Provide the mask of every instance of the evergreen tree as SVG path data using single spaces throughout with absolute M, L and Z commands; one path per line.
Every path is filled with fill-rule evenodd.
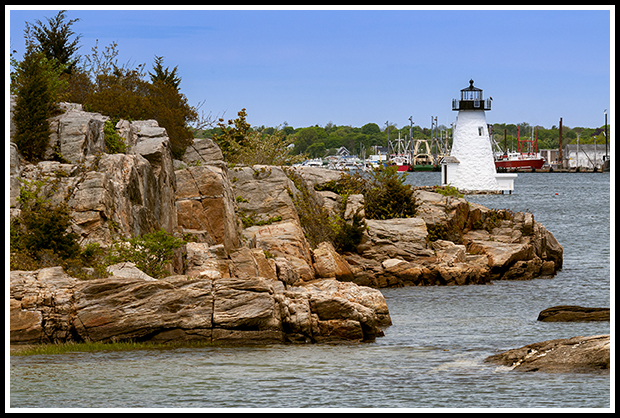
M 30 47 L 19 66 L 16 76 L 16 101 L 13 116 L 15 127 L 14 141 L 23 156 L 28 161 L 35 162 L 43 159 L 50 135 L 50 127 L 48 121 L 54 106 L 52 93 L 50 89 L 49 76 L 46 72 L 46 65 L 44 55 Z
M 155 62 L 153 68 L 154 73 L 148 72 L 151 78 L 151 82 L 154 84 L 158 81 L 160 81 L 167 85 L 174 87 L 178 91 L 181 79 L 177 74 L 178 65 L 177 67 L 176 65 L 172 71 L 169 70 L 169 67 L 163 68 L 163 56 L 155 56 Z
M 80 19 L 72 19 L 65 23 L 65 11 L 61 10 L 54 18 L 47 18 L 49 26 L 47 26 L 38 19 L 32 28 L 27 21 L 25 33 L 28 43 L 32 44 L 50 60 L 54 59 L 66 67 L 64 72 L 70 74 L 79 59 L 75 54 L 79 48 L 79 41 L 80 35 L 76 36 L 73 40 L 69 39 L 76 34 L 71 30 L 71 26 Z

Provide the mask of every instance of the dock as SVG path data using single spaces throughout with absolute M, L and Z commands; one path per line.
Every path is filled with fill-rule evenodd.
M 561 168 L 555 168 L 547 167 L 539 169 L 529 168 L 502 169 L 497 169 L 497 173 L 599 173 L 604 172 L 601 168 L 587 168 L 583 167 Z

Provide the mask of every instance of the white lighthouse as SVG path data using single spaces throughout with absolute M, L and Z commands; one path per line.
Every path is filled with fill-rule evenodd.
M 459 112 L 453 132 L 453 142 L 450 157 L 444 159 L 442 166 L 442 184 L 452 186 L 464 191 L 498 191 L 502 189 L 497 180 L 493 153 L 485 115 L 485 111 L 491 109 L 491 99 L 483 99 L 482 89 L 475 88 L 471 79 L 469 87 L 461 90 L 461 100 L 453 99 L 452 109 Z

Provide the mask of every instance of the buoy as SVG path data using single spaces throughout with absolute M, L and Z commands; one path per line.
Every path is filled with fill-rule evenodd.
M 560 194 L 556 192 L 555 195 L 559 195 Z

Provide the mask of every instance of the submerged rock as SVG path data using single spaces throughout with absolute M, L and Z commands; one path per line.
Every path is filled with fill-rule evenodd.
M 565 339 L 555 339 L 527 345 L 523 347 L 506 351 L 486 358 L 485 362 L 498 364 L 509 367 L 513 370 L 530 372 L 539 371 L 551 373 L 558 372 L 590 372 L 609 373 L 610 367 L 610 335 L 598 335 L 585 337 L 581 336 Z

